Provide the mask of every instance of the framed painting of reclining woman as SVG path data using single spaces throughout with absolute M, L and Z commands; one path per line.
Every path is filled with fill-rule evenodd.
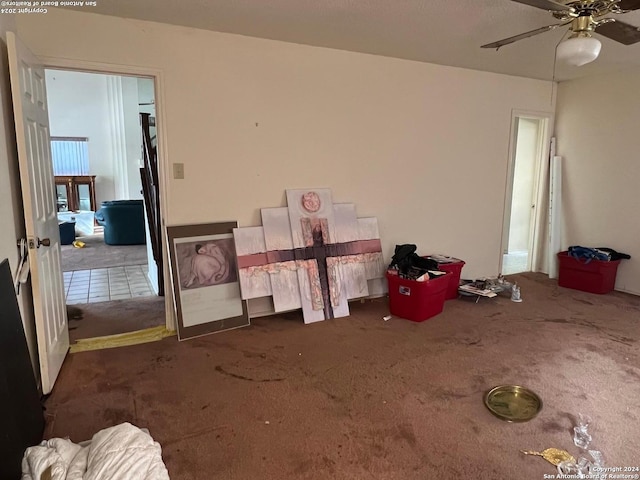
M 222 222 L 220 223 L 174 226 L 167 227 L 173 284 L 174 302 L 177 319 L 178 338 L 182 340 L 207 334 L 249 325 L 247 305 L 241 298 L 233 231 L 238 226 L 237 222 Z

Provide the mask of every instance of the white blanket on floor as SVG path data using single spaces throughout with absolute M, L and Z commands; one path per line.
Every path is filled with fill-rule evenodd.
M 67 439 L 56 438 L 43 442 L 38 446 L 27 448 L 22 462 L 22 480 L 39 480 L 47 478 L 54 480 L 169 480 L 168 473 L 162 459 L 160 445 L 147 433 L 128 423 L 124 423 L 101 431 L 94 435 L 89 445 L 84 447 L 76 444 Z

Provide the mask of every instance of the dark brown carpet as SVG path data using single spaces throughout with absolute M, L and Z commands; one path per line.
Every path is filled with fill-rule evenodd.
M 129 332 L 166 324 L 165 313 L 165 297 L 153 296 L 121 300 L 95 303 L 68 305 L 67 309 L 69 320 L 69 333 L 71 344 L 78 339 L 83 339 Z
M 86 244 L 83 248 L 77 248 L 72 245 L 61 245 L 62 263 L 62 270 L 66 272 L 71 271 L 104 268 L 131 265 L 142 265 L 147 264 L 147 250 L 146 245 L 108 245 L 104 243 L 102 234 L 80 237 L 76 238 Z
M 222 479 L 537 479 L 556 470 L 539 457 L 524 457 L 520 449 L 563 448 L 578 456 L 571 434 L 573 417 L 580 412 L 593 416 L 593 446 L 603 451 L 609 466 L 637 465 L 640 448 L 640 354 L 638 350 L 640 298 L 618 293 L 601 296 L 560 288 L 541 274 L 515 276 L 522 288 L 523 304 L 512 303 L 507 296 L 478 302 L 451 299 L 442 314 L 420 325 L 396 318 L 386 322 L 381 319 L 388 311 L 385 299 L 352 304 L 352 316 L 305 326 L 299 313 L 256 319 L 253 326 L 179 343 L 173 338 L 150 344 L 69 355 L 57 384 L 46 404 L 48 417 L 47 436 L 70 436 L 72 440 L 88 440 L 97 430 L 126 421 L 148 428 L 162 446 L 165 461 L 173 480 Z M 501 383 L 517 383 L 536 390 L 545 402 L 540 416 L 524 424 L 508 424 L 492 416 L 482 404 L 483 392 Z

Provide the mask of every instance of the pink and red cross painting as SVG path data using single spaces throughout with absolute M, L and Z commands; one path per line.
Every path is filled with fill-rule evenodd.
M 386 267 L 384 263 L 376 218 L 357 218 L 354 204 L 333 204 L 330 189 L 298 189 L 286 191 L 288 207 L 261 209 L 263 227 L 234 228 L 234 235 L 242 296 L 245 300 L 263 297 L 272 297 L 275 312 L 281 312 L 302 308 L 305 324 L 349 315 L 348 300 L 382 294 L 384 290 L 384 274 Z

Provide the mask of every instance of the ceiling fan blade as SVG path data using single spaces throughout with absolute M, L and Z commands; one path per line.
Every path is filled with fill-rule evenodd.
M 571 10 L 571 7 L 552 0 L 512 0 L 512 1 L 532 6 L 538 8 L 550 11 L 564 11 Z M 632 2 L 636 0 L 634 0 L 627 0 Z
M 481 48 L 495 48 L 497 49 L 505 45 L 510 44 L 519 40 L 526 38 L 549 31 L 568 24 L 572 22 L 564 22 L 566 23 L 550 25 L 543 27 L 527 32 L 514 36 L 503 39 L 496 42 L 491 43 L 481 46 Z
M 606 23 L 596 28 L 596 32 L 602 35 L 625 45 L 631 45 L 640 42 L 640 28 L 617 20 L 614 22 Z
M 618 4 L 619 8 L 627 11 L 640 9 L 640 0 L 621 0 Z

